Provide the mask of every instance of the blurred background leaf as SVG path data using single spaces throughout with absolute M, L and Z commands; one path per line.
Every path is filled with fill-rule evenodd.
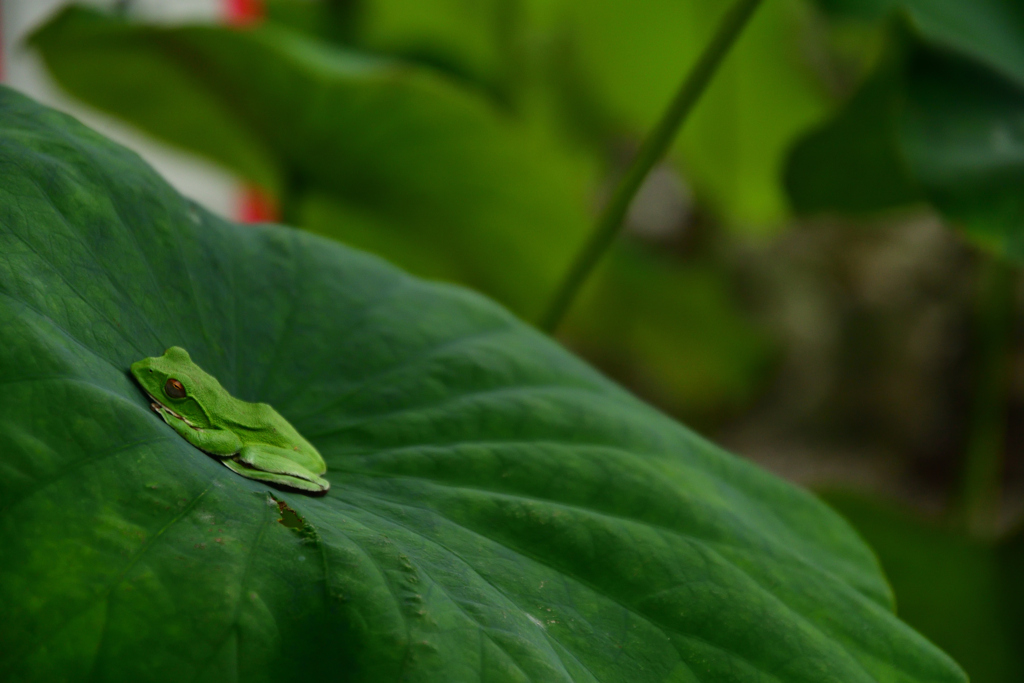
M 1024 38 L 1024 5 L 1010 0 L 981 0 L 969 3 L 947 2 L 826 0 L 821 4 L 835 16 L 852 21 L 889 21 L 888 45 L 869 76 L 841 111 L 825 125 L 804 138 L 794 149 L 787 172 L 788 186 L 796 208 L 806 212 L 834 211 L 857 212 L 881 210 L 928 201 L 953 223 L 966 229 L 975 241 L 1018 260 L 1024 258 L 1021 230 L 1024 225 Z
M 815 81 L 801 51 L 811 39 L 809 8 L 802 2 L 775 0 L 766 3 L 727 59 L 680 136 L 674 156 L 703 201 L 731 226 L 761 232 L 774 228 L 788 215 L 780 177 L 787 149 L 796 136 L 825 116 L 827 101 L 823 87 Z M 701 1 L 649 0 L 627 4 L 610 0 L 583 2 L 568 0 L 564 28 L 576 49 L 577 77 L 589 83 L 596 103 L 607 111 L 606 118 L 619 124 L 619 134 L 634 137 L 649 129 L 671 95 L 686 65 L 693 62 L 727 4 Z
M 581 168 L 544 147 L 482 97 L 457 86 L 431 70 L 342 51 L 271 24 L 243 30 L 203 26 L 165 27 L 132 23 L 73 6 L 57 16 L 33 37 L 54 76 L 70 91 L 93 105 L 113 112 L 167 140 L 203 154 L 249 180 L 272 189 L 281 205 L 285 220 L 381 253 L 419 273 L 461 281 L 493 295 L 521 314 L 529 317 L 540 305 L 586 228 Z

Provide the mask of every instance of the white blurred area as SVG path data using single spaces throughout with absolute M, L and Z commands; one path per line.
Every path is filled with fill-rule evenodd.
M 47 105 L 71 114 L 87 125 L 137 152 L 182 193 L 224 217 L 237 218 L 241 185 L 236 179 L 209 163 L 156 141 L 148 135 L 72 99 L 62 91 L 49 76 L 41 59 L 23 40 L 62 5 L 68 4 L 66 0 L 0 0 L 0 44 L 2 51 L 0 62 L 3 83 Z M 131 15 L 153 21 L 179 22 L 220 21 L 224 14 L 224 0 L 136 0 L 126 4 Z M 102 7 L 110 7 L 118 3 L 107 0 L 88 3 Z

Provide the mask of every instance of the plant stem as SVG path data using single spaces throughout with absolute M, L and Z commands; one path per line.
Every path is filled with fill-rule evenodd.
M 1001 490 L 1001 475 L 1005 442 L 1009 362 L 1012 341 L 1015 304 L 1015 268 L 998 257 L 988 257 L 980 274 L 975 310 L 976 360 L 974 395 L 960 492 L 962 518 L 968 529 L 983 535 L 994 534 Z
M 541 328 L 551 334 L 555 331 L 584 283 L 603 254 L 613 242 L 633 199 L 649 172 L 666 153 L 681 126 L 705 90 L 724 58 L 762 0 L 737 0 L 727 11 L 711 41 L 707 45 L 659 121 L 643 142 L 637 154 L 599 217 L 594 230 L 571 266 L 540 322 Z
M 301 175 L 296 171 L 289 171 L 285 177 L 285 182 L 278 201 L 279 220 L 284 224 L 294 227 L 301 227 L 301 203 L 304 198 L 306 185 Z
M 501 0 L 494 4 L 495 12 L 495 30 L 496 44 L 499 50 L 501 67 L 493 86 L 494 93 L 497 99 L 504 108 L 514 114 L 522 103 L 519 101 L 523 88 L 523 78 L 528 62 L 528 57 L 524 48 L 523 18 L 525 13 L 522 0 Z
M 359 24 L 365 11 L 364 2 L 360 0 L 327 0 L 323 5 L 324 19 L 322 23 L 325 38 L 334 45 L 343 46 L 351 45 L 358 35 Z

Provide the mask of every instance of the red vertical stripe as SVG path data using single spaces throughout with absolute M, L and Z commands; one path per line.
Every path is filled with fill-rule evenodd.
M 266 193 L 256 186 L 247 186 L 242 191 L 238 206 L 238 220 L 245 223 L 262 222 L 273 222 L 279 220 L 277 208 L 272 198 Z
M 232 24 L 237 25 L 245 25 L 262 19 L 264 15 L 264 9 L 262 0 L 224 0 L 224 10 L 227 21 Z
M 278 219 L 278 211 L 273 200 L 266 192 L 255 186 L 247 186 L 241 189 L 236 212 L 238 219 L 243 222 L 257 222 L 274 221 Z M 262 19 L 264 15 L 264 8 L 261 0 L 223 0 L 223 14 L 227 23 L 236 26 L 242 26 L 254 23 Z

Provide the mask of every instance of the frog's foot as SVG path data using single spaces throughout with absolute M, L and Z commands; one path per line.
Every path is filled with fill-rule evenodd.
M 237 456 L 221 461 L 228 467 L 242 476 L 256 480 L 264 481 L 284 487 L 314 494 L 324 494 L 330 489 L 330 482 L 291 460 L 287 457 L 289 451 L 271 446 L 244 446 Z
M 254 480 L 266 482 L 275 486 L 290 490 L 295 490 L 313 495 L 322 495 L 326 494 L 330 486 L 329 482 L 324 481 L 322 485 L 312 481 L 292 476 L 258 470 L 234 458 L 220 460 L 227 467 L 241 476 Z

